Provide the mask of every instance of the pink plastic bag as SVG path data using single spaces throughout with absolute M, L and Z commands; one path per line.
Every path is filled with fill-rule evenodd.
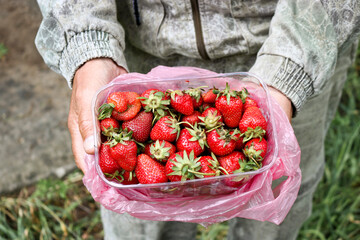
M 142 191 L 135 189 L 118 189 L 105 183 L 96 170 L 95 156 L 86 155 L 87 170 L 83 182 L 95 200 L 108 209 L 121 214 L 126 212 L 135 217 L 146 220 L 195 222 L 205 226 L 237 217 L 272 222 L 278 225 L 283 221 L 294 202 L 297 196 L 301 181 L 300 160 L 300 150 L 292 128 L 286 116 L 280 107 L 275 101 L 271 101 L 272 119 L 277 130 L 275 135 L 278 146 L 278 152 L 273 165 L 267 170 L 254 176 L 245 185 L 230 193 L 226 194 L 206 196 L 192 196 L 177 198 L 154 198 Z M 207 70 L 190 67 L 166 67 L 160 66 L 145 75 L 136 73 L 127 74 L 117 77 L 113 82 L 125 81 L 133 83 L 140 79 L 149 81 L 147 88 L 151 88 L 151 81 L 166 78 L 178 78 L 204 76 L 216 74 Z M 272 190 L 272 184 L 274 180 L 283 177 L 287 178 Z

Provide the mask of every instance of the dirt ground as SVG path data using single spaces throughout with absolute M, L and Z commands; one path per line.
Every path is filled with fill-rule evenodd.
M 53 176 L 60 177 L 75 168 L 71 149 L 70 136 L 67 129 L 67 116 L 71 91 L 63 77 L 53 72 L 45 65 L 34 44 L 36 33 L 42 18 L 39 8 L 35 0 L 18 0 L 12 1 L 0 0 L 0 43 L 4 44 L 8 51 L 6 55 L 0 61 L 0 160 L 1 164 L 0 171 L 0 194 L 15 190 L 25 185 L 30 185 L 42 178 Z

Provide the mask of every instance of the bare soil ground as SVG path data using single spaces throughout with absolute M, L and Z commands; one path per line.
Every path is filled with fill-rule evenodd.
M 1 179 L 0 184 L 0 193 L 9 192 L 33 183 L 42 178 L 51 176 L 62 177 L 75 167 L 71 150 L 70 136 L 67 129 L 67 116 L 71 91 L 69 89 L 63 77 L 53 72 L 45 65 L 34 44 L 36 33 L 42 18 L 39 8 L 35 0 L 18 0 L 12 1 L 0 0 L 0 41 L 8 50 L 7 54 L 0 60 L 0 172 Z

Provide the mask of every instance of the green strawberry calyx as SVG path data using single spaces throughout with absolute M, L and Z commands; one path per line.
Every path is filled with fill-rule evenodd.
M 246 131 L 239 136 L 243 137 L 243 141 L 246 142 L 254 138 L 260 138 L 260 141 L 265 136 L 266 132 L 266 130 L 265 130 L 259 126 L 256 126 L 255 129 L 254 129 L 250 127 L 247 128 L 247 131 Z
M 201 97 L 201 95 L 204 90 L 204 88 L 206 88 L 209 86 L 199 86 L 201 87 L 193 88 L 192 88 L 185 90 L 185 93 L 190 95 L 190 96 L 196 100 L 196 102 L 200 102 L 199 101 Z
M 138 97 L 145 106 L 144 108 L 145 112 L 152 112 L 155 116 L 154 120 L 157 120 L 166 115 L 166 110 L 170 109 L 166 106 L 170 105 L 170 100 L 164 100 L 165 95 L 162 91 L 157 91 L 156 93 L 154 89 L 153 91 L 151 91 L 148 97 Z
M 195 159 L 194 152 L 195 151 L 191 151 L 189 155 L 188 155 L 186 151 L 184 149 L 183 156 L 182 158 L 180 155 L 176 154 L 176 158 L 175 156 L 176 161 L 172 160 L 170 160 L 174 165 L 172 168 L 173 172 L 167 175 L 170 176 L 181 176 L 181 181 L 185 181 L 189 179 L 195 179 L 195 177 L 197 177 L 201 178 L 203 176 L 198 174 L 197 173 L 201 167 L 201 163 L 199 161 L 200 157 L 196 158 Z
M 173 90 L 169 89 L 168 91 L 167 89 L 167 93 L 169 93 L 172 100 L 175 100 L 176 99 L 176 95 L 183 96 L 184 94 L 185 93 L 181 90 Z
M 249 95 L 247 89 L 245 88 L 244 87 L 241 91 L 231 90 L 229 85 L 226 81 L 226 86 L 224 90 L 220 91 L 221 90 L 213 90 L 213 93 L 217 95 L 217 98 L 221 96 L 225 96 L 227 101 L 227 104 L 230 105 L 230 102 L 231 98 L 240 98 L 244 104 L 245 102 L 245 100 L 248 95 Z
M 223 147 L 224 147 L 229 144 L 232 139 L 232 134 L 230 134 L 230 131 L 222 127 L 223 128 L 217 129 L 216 130 L 217 134 L 219 135 L 218 139 L 220 140 L 224 140 L 224 142 Z
M 105 176 L 110 180 L 116 179 L 117 181 L 122 182 L 124 181 L 124 178 L 121 172 L 120 174 L 118 170 L 115 171 L 115 172 L 111 174 L 109 173 L 104 173 Z
M 169 149 L 170 151 L 171 147 L 165 147 L 165 141 L 162 141 L 161 145 L 159 140 L 155 140 L 157 141 L 155 143 L 150 145 L 150 149 L 151 157 L 156 159 L 157 160 L 162 161 L 166 159 L 170 156 Z
M 212 151 L 211 154 L 211 158 L 213 159 L 208 160 L 209 165 L 207 166 L 215 172 L 211 173 L 207 173 L 191 171 L 193 173 L 197 175 L 198 177 L 200 174 L 201 178 L 204 176 L 220 176 L 222 171 L 227 175 L 229 175 L 229 172 L 224 168 L 220 166 L 219 162 L 216 157 L 216 156 Z
M 110 127 L 107 128 L 102 131 L 102 133 L 104 136 L 111 137 L 115 134 L 119 133 L 120 129 L 116 128 L 114 128 L 111 124 Z
M 176 133 L 177 135 L 176 140 L 178 139 L 180 132 L 181 128 L 180 130 L 180 124 L 182 123 L 180 123 L 173 117 L 168 116 L 167 119 L 166 121 L 165 119 L 165 122 L 169 128 L 173 128 L 173 132 L 172 130 L 171 134 Z
M 132 138 L 133 131 L 129 131 L 129 133 L 126 128 L 125 130 L 118 133 L 114 133 L 106 144 L 107 144 L 111 147 L 113 147 L 119 143 L 125 145 L 127 145 L 128 144 L 124 141 L 135 141 Z
M 101 105 L 98 110 L 99 114 L 98 116 L 98 120 L 102 120 L 106 118 L 110 118 L 115 107 L 116 106 L 112 103 L 105 103 Z
M 216 111 L 209 111 L 207 115 L 204 117 L 198 117 L 202 122 L 199 124 L 205 126 L 205 128 L 209 131 L 210 131 L 219 127 L 223 125 L 222 124 L 219 120 L 221 119 L 221 115 L 217 115 L 218 110 L 214 110 Z
M 243 152 L 247 158 L 248 157 L 251 160 L 260 167 L 259 162 L 261 163 L 263 161 L 263 157 L 261 155 L 263 151 L 264 150 L 256 150 L 254 147 L 254 142 L 253 144 L 252 142 L 250 146 L 246 146 L 243 150 Z
M 202 149 L 204 149 L 205 145 L 207 147 L 209 147 L 207 143 L 206 136 L 206 134 L 205 129 L 200 128 L 202 127 L 197 126 L 197 124 L 196 122 L 194 126 L 193 127 L 190 123 L 191 128 L 186 127 L 186 128 L 192 137 L 192 138 L 189 139 L 189 141 L 198 141 L 199 144 Z

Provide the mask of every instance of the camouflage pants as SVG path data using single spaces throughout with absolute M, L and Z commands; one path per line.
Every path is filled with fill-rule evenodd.
M 300 228 L 306 219 L 311 215 L 313 194 L 323 175 L 324 167 L 324 141 L 327 130 L 334 115 L 340 99 L 344 83 L 347 77 L 347 71 L 353 62 L 357 44 L 353 46 L 342 53 L 340 53 L 334 75 L 326 84 L 321 92 L 310 99 L 296 117 L 291 121 L 302 152 L 301 160 L 302 182 L 298 197 L 296 201 L 283 223 L 278 225 L 267 222 L 236 218 L 229 221 L 228 239 L 260 239 L 265 240 L 269 239 L 285 240 L 296 239 Z M 146 221 L 134 218 L 127 214 L 119 215 L 102 207 L 101 211 L 104 229 L 105 238 L 110 240 L 117 239 L 145 240 L 162 239 L 195 239 L 197 225 L 192 223 Z M 253 56 L 238 57 L 234 56 L 214 61 L 203 61 L 180 57 L 167 60 L 159 59 L 132 48 L 127 44 L 126 57 L 130 71 L 146 73 L 152 68 L 159 65 L 174 66 L 194 66 L 211 70 L 219 73 L 230 72 L 248 71 L 257 57 Z

